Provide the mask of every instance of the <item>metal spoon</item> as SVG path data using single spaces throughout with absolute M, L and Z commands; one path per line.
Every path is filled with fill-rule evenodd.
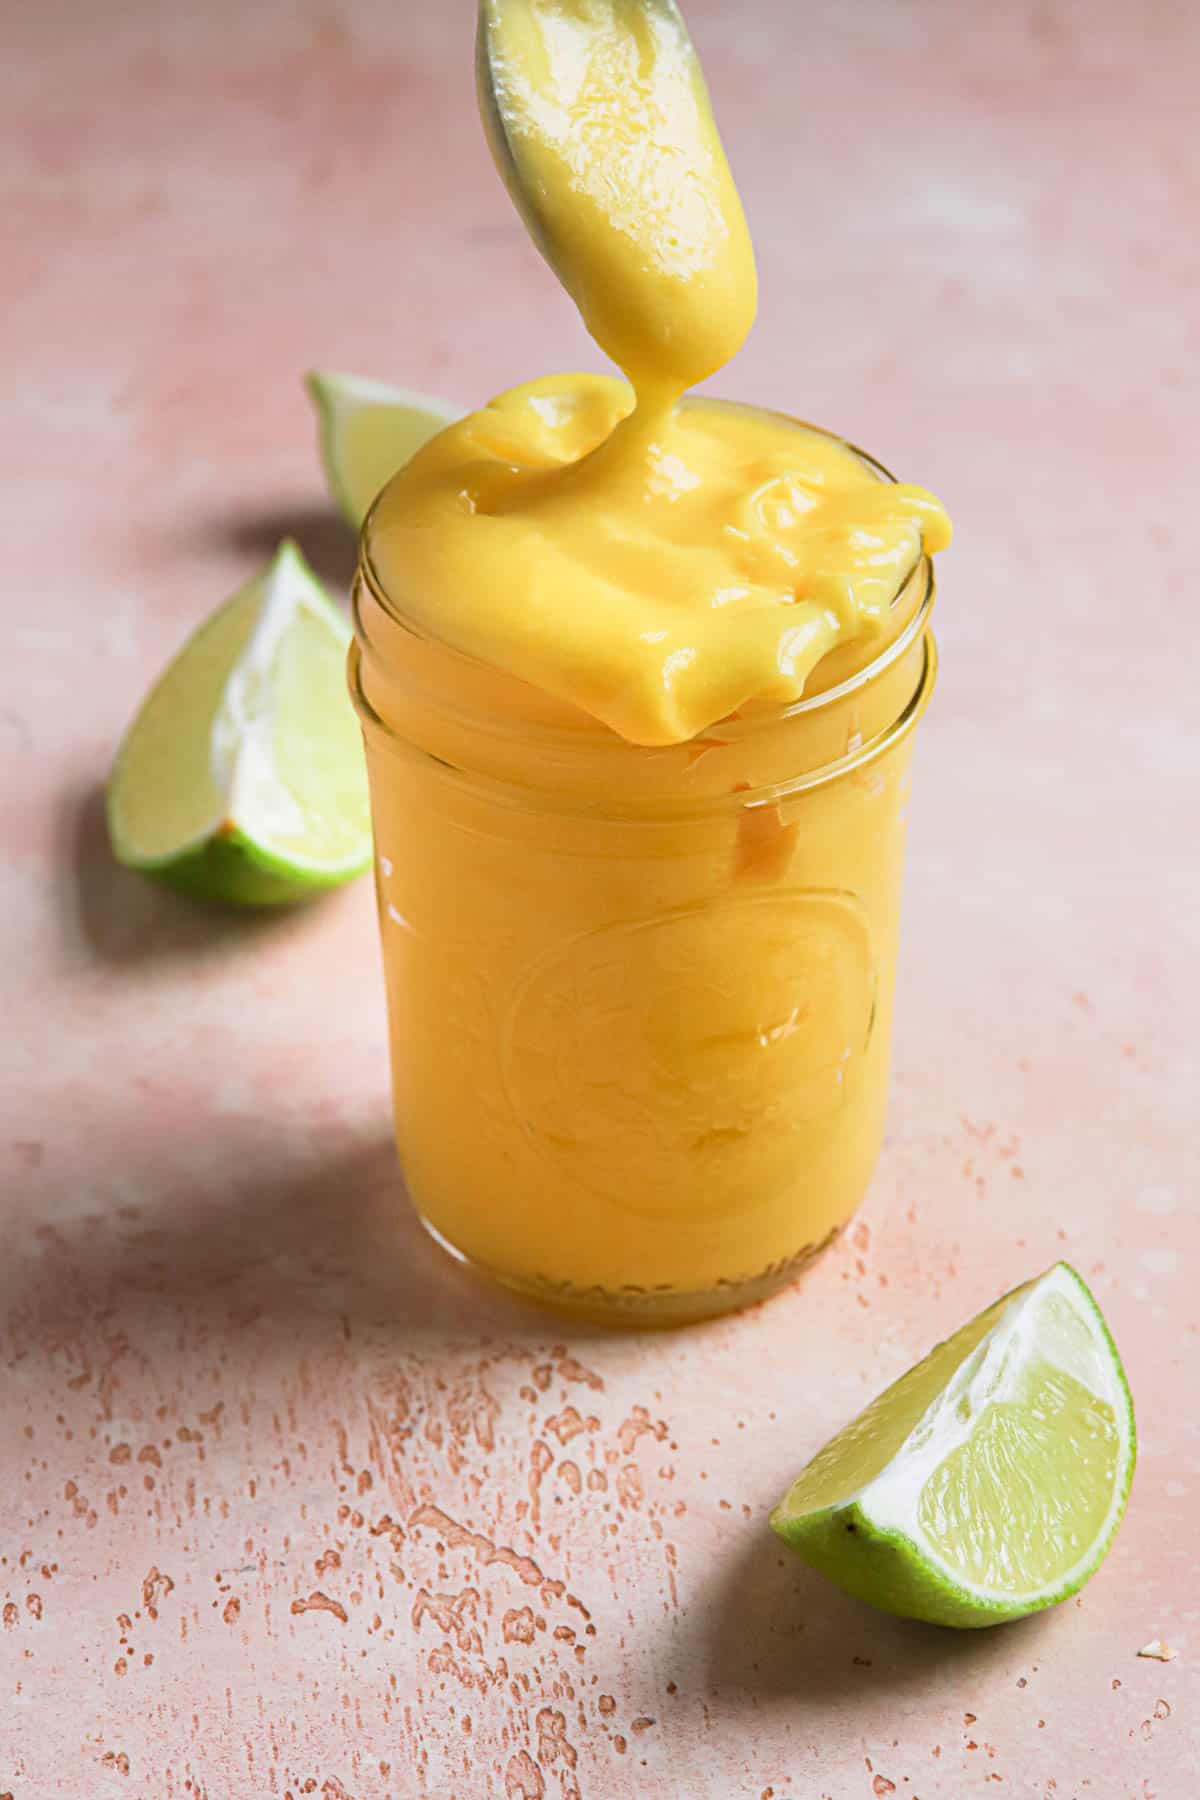
M 513 0 L 479 0 L 476 46 L 476 82 L 478 105 L 483 127 L 495 165 L 535 245 L 560 280 L 569 288 L 551 229 L 540 206 L 536 183 L 526 178 L 520 154 L 516 115 L 510 110 L 507 114 L 500 97 L 504 84 L 499 74 L 501 61 L 500 24 L 505 9 Z M 680 55 L 696 63 L 695 51 L 675 0 L 633 0 L 641 14 L 666 22 L 678 36 Z M 516 4 L 528 4 L 528 0 L 515 0 Z

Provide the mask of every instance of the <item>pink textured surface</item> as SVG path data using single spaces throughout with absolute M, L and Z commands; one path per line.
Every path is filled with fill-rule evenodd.
M 1194 555 L 1196 374 L 1195 8 L 1038 0 L 1030 7 L 694 1 L 691 10 L 760 246 L 765 303 L 756 336 L 723 388 L 832 422 L 947 499 L 961 534 L 942 576 L 943 682 L 923 734 L 913 815 L 892 1134 L 861 1223 L 798 1288 L 757 1314 L 671 1338 L 581 1335 L 479 1290 L 426 1247 L 402 1207 L 389 1147 L 382 1000 L 368 884 L 300 916 L 255 922 L 204 915 L 110 865 L 96 796 L 116 740 L 147 682 L 189 627 L 293 529 L 337 581 L 351 554 L 324 503 L 299 371 L 317 361 L 473 398 L 593 353 L 502 201 L 471 109 L 469 4 L 42 3 L 13 17 L 0 75 L 6 389 L 3 908 L 0 1653 L 0 1794 L 206 1797 L 804 1800 L 1016 1794 L 1048 1800 L 1183 1800 L 1200 1751 L 1195 1150 L 1197 909 Z M 1143 1428 L 1141 1467 L 1118 1548 L 1081 1601 L 1024 1626 L 964 1638 L 887 1622 L 836 1594 L 775 1548 L 764 1515 L 792 1471 L 877 1388 L 1001 1289 L 1063 1254 L 1092 1280 L 1124 1349 Z M 1157 1636 L 1180 1648 L 1169 1665 L 1135 1655 Z

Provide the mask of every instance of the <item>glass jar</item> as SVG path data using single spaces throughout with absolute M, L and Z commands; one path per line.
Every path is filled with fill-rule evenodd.
M 577 711 L 416 631 L 377 579 L 368 517 L 355 587 L 350 682 L 364 731 L 371 794 L 398 1148 L 411 1198 L 426 1228 L 452 1254 L 525 1296 L 597 1317 L 656 1323 L 688 1321 L 755 1302 L 791 1281 L 843 1226 L 864 1196 L 885 1125 L 904 828 L 914 730 L 935 682 L 931 565 L 921 560 L 893 604 L 885 633 L 826 657 L 798 704 L 723 721 L 689 744 L 638 748 Z

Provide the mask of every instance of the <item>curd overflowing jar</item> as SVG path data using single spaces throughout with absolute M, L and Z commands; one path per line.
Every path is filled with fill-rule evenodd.
M 914 729 L 934 682 L 931 555 L 950 537 L 942 508 L 839 439 L 777 414 L 681 396 L 734 353 L 751 325 L 757 296 L 749 238 L 704 92 L 673 7 L 660 0 L 483 0 L 510 150 L 537 192 L 543 237 L 589 328 L 627 377 L 551 376 L 514 391 L 442 432 L 385 489 L 363 529 L 350 679 L 364 725 L 372 799 L 398 1142 L 411 1197 L 426 1226 L 454 1253 L 521 1293 L 595 1315 L 679 1322 L 748 1303 L 786 1283 L 859 1204 L 879 1151 L 885 1119 L 904 816 Z

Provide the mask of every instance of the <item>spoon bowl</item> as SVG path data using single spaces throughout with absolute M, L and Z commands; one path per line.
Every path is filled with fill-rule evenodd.
M 536 247 L 562 283 L 570 289 L 570 282 L 564 279 L 563 260 L 539 199 L 538 187 L 522 163 L 512 112 L 505 109 L 500 25 L 505 9 L 529 4 L 529 0 L 479 0 L 475 63 L 477 100 L 482 125 L 496 168 Z M 631 13 L 666 22 L 678 37 L 680 55 L 692 63 L 700 80 L 698 61 L 685 24 L 675 0 L 624 0 Z

